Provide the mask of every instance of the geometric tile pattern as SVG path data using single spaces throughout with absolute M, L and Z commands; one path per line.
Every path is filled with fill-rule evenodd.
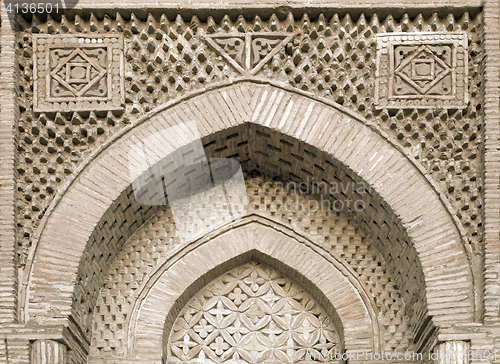
M 399 33 L 401 34 L 377 35 L 377 46 L 375 102 L 377 108 L 428 108 L 432 107 L 451 108 L 462 108 L 467 106 L 468 98 L 467 77 L 468 73 L 467 56 L 467 33 Z
M 39 112 L 46 111 L 116 110 L 124 108 L 123 49 L 123 42 L 120 36 L 56 35 L 58 36 L 34 35 L 34 110 Z
M 274 270 L 260 263 L 250 262 L 232 270 L 210 283 L 189 301 L 176 320 L 170 335 L 167 363 L 197 363 L 201 362 L 220 363 L 292 363 L 298 358 L 321 361 L 335 357 L 335 351 L 340 351 L 338 334 L 333 324 L 321 307 L 303 289 Z

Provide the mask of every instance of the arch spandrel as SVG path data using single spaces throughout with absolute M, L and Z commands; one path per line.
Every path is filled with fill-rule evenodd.
M 38 244 L 33 250 L 31 273 L 27 281 L 26 312 L 29 316 L 45 316 L 54 308 L 66 313 L 70 309 L 72 297 L 72 286 L 78 270 L 78 260 L 84 251 L 89 237 L 108 208 L 131 183 L 123 177 L 128 175 L 126 153 L 135 134 L 151 135 L 166 125 L 170 126 L 182 121 L 183 117 L 196 119 L 203 136 L 249 120 L 254 120 L 255 125 L 267 124 L 273 130 L 292 136 L 304 125 L 311 125 L 308 134 L 300 135 L 300 140 L 307 141 L 351 169 L 375 189 L 399 218 L 407 230 L 419 256 L 425 276 L 430 278 L 426 288 L 429 314 L 436 316 L 437 323 L 456 323 L 456 318 L 438 310 L 443 298 L 450 302 L 457 302 L 457 307 L 466 307 L 460 317 L 465 322 L 472 321 L 472 312 L 467 308 L 472 307 L 472 279 L 465 248 L 462 244 L 459 230 L 442 200 L 418 168 L 393 145 L 373 129 L 346 112 L 299 94 L 270 86 L 242 83 L 219 89 L 213 90 L 157 110 L 156 114 L 127 129 L 107 147 L 97 153 L 83 166 L 82 171 L 52 208 L 52 212 L 42 227 Z M 72 249 L 60 262 L 47 264 L 63 265 L 67 273 L 64 282 L 60 282 L 57 276 L 41 279 L 46 259 L 55 248 L 53 244 L 62 234 Z M 438 298 L 429 293 L 440 289 L 450 283 L 445 279 L 451 273 L 456 275 L 459 281 L 466 282 L 462 289 L 447 292 L 449 296 Z M 275 92 L 286 95 L 278 106 L 278 110 L 286 110 L 290 102 L 294 102 L 289 113 L 295 116 L 285 120 L 283 112 L 274 112 L 274 107 L 264 107 L 269 100 L 263 95 Z M 232 113 L 221 115 L 213 112 L 216 95 L 220 101 L 228 97 L 237 108 L 226 107 Z M 60 227 L 73 225 L 73 216 L 79 216 L 86 227 L 78 232 L 68 231 Z M 103 179 L 112 181 L 105 189 L 100 186 L 84 187 L 98 175 L 109 176 Z M 430 253 L 438 245 L 446 246 L 446 253 L 437 262 Z M 235 88 L 246 89 L 243 94 L 249 94 L 249 88 L 255 89 L 250 99 L 243 99 L 230 91 Z M 64 292 L 50 293 L 54 285 L 65 287 Z M 303 104 L 312 112 L 303 114 L 297 104 Z M 168 153 L 170 144 L 158 147 Z M 399 178 L 399 172 L 406 169 L 410 172 Z M 46 296 L 42 303 L 37 296 Z M 315 120 L 311 118 L 316 115 L 324 115 Z M 327 123 L 326 128 L 315 123 Z M 368 140 L 365 146 L 361 144 L 361 140 Z M 111 166 L 102 162 L 112 160 Z M 73 201 L 86 201 L 76 205 Z M 328 134 L 325 130 L 331 130 L 334 134 Z M 454 271 L 459 264 L 460 272 Z M 435 278 L 442 276 L 444 281 Z

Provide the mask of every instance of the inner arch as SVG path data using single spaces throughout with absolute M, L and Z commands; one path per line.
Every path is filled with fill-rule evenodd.
M 171 364 L 178 363 L 193 363 L 208 359 L 214 362 L 223 363 L 236 360 L 249 363 L 260 362 L 289 362 L 306 359 L 321 361 L 335 357 L 335 353 L 342 352 L 341 338 L 333 321 L 316 300 L 300 286 L 271 267 L 253 260 L 237 267 L 213 280 L 191 298 L 176 318 L 171 330 L 164 332 L 165 341 L 163 362 Z

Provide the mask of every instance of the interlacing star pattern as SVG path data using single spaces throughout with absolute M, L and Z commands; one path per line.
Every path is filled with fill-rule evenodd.
M 306 356 L 318 361 L 327 361 L 339 348 L 339 336 L 333 324 L 325 312 L 312 297 L 299 286 L 276 271 L 260 263 L 251 262 L 232 270 L 210 283 L 188 302 L 176 320 L 170 335 L 168 351 L 168 363 L 192 362 L 225 363 L 272 363 L 291 363 Z

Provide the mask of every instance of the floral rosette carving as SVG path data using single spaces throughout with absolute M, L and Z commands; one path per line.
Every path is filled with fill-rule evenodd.
M 276 271 L 260 263 L 251 262 L 230 271 L 209 284 L 188 302 L 174 323 L 168 346 L 168 363 L 193 362 L 207 362 L 222 363 L 228 362 L 265 363 L 278 362 L 291 363 L 306 358 L 319 361 L 328 361 L 339 349 L 339 336 L 333 324 L 325 312 L 312 297 L 299 286 Z

